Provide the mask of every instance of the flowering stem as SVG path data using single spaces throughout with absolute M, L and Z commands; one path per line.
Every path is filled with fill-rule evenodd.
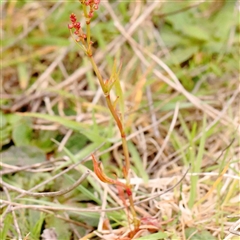
M 123 174 L 126 181 L 126 184 L 121 183 L 106 176 L 102 171 L 96 159 L 92 156 L 94 167 L 94 171 L 97 175 L 100 180 L 107 183 L 114 184 L 124 187 L 128 196 L 130 206 L 129 206 L 131 213 L 133 217 L 133 223 L 136 230 L 139 225 L 139 221 L 135 210 L 134 203 L 132 195 L 132 187 L 130 183 L 129 171 L 130 169 L 130 160 L 126 137 L 123 122 L 123 117 L 118 114 L 116 110 L 116 101 L 112 102 L 111 98 L 110 93 L 112 86 L 116 83 L 114 77 L 118 76 L 119 72 L 115 73 L 115 68 L 114 66 L 113 74 L 109 80 L 104 81 L 92 55 L 91 29 L 90 28 L 91 19 L 93 16 L 94 11 L 96 11 L 101 0 L 78 0 L 82 3 L 83 11 L 86 23 L 86 35 L 82 30 L 80 22 L 77 21 L 76 15 L 72 13 L 70 16 L 71 23 L 67 26 L 70 30 L 73 37 L 77 43 L 80 42 L 80 46 L 84 51 L 87 56 L 88 56 L 94 71 L 98 79 L 106 100 L 109 109 L 118 127 L 119 131 L 121 135 L 123 151 L 125 162 L 123 169 Z M 72 30 L 74 30 L 74 34 L 76 38 L 75 39 L 73 35 Z
M 105 95 L 105 98 L 109 109 L 116 123 L 121 134 L 122 143 L 123 151 L 125 159 L 125 165 L 123 173 L 126 181 L 126 185 L 130 190 L 131 188 L 130 181 L 128 173 L 129 173 L 130 165 L 130 161 L 128 148 L 126 138 L 125 132 L 123 128 L 123 125 L 116 111 L 115 110 L 110 97 L 110 94 L 103 81 L 102 77 L 96 64 L 93 57 L 91 55 L 90 59 L 93 69 L 97 76 L 99 80 L 102 89 Z M 139 222 L 137 218 L 136 212 L 134 206 L 134 202 L 131 194 L 128 194 L 130 206 L 130 210 L 132 214 L 134 226 L 137 228 L 139 226 Z
M 96 64 L 93 57 L 91 55 L 90 60 L 90 61 L 95 72 L 99 80 L 100 84 L 105 96 L 108 107 L 113 117 L 117 124 L 119 130 L 121 134 L 123 150 L 126 164 L 125 168 L 125 172 L 128 173 L 130 168 L 130 164 L 129 153 L 127 145 L 126 137 L 125 132 L 123 128 L 123 125 L 112 104 L 108 90 L 105 85 L 103 81 L 102 77 Z M 127 183 L 129 184 L 129 179 Z M 125 175 L 126 180 L 127 180 L 127 178 Z

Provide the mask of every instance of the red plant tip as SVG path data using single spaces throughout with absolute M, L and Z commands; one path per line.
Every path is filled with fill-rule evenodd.
M 77 20 L 76 16 L 73 12 L 70 16 L 70 19 L 72 23 L 75 23 Z

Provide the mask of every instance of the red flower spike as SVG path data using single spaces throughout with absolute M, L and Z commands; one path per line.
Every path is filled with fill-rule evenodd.
M 70 16 L 70 19 L 72 23 L 75 23 L 77 19 L 75 14 L 73 12 Z

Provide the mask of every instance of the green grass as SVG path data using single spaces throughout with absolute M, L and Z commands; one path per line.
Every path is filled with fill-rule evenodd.
M 100 8 L 96 13 L 92 30 L 93 46 L 95 59 L 105 80 L 115 72 L 122 86 L 123 92 L 117 87 L 115 94 L 121 96 L 119 114 L 125 112 L 126 127 L 129 138 L 128 145 L 131 158 L 131 175 L 133 183 L 133 194 L 137 203 L 144 196 L 149 196 L 173 186 L 191 163 L 191 168 L 180 186 L 156 199 L 139 205 L 139 217 L 156 216 L 156 220 L 159 225 L 151 234 L 145 237 L 140 234 L 136 239 L 189 239 L 222 239 L 229 235 L 228 228 L 235 223 L 228 216 L 239 213 L 239 200 L 236 200 L 239 193 L 239 129 L 237 129 L 239 97 L 239 76 L 238 56 L 240 27 L 237 18 L 238 11 L 233 1 L 205 2 L 198 5 L 191 1 L 168 2 L 160 3 L 147 17 L 146 12 L 152 3 L 125 1 L 121 2 L 110 1 L 111 6 L 122 27 L 127 31 L 136 24 L 141 17 L 145 18 L 130 36 L 143 48 L 139 50 L 145 59 L 140 58 L 133 45 L 120 31 L 105 3 L 101 3 Z M 97 149 L 96 154 L 108 176 L 122 181 L 121 161 L 124 157 L 121 145 L 121 138 L 102 96 L 99 92 L 96 76 L 89 66 L 89 60 L 72 41 L 67 27 L 69 16 L 73 11 L 83 21 L 80 5 L 78 1 L 61 3 L 55 11 L 48 16 L 48 11 L 54 6 L 54 2 L 23 1 L 3 3 L 5 15 L 3 19 L 3 62 L 0 68 L 3 76 L 0 118 L 1 170 L 3 181 L 21 189 L 29 190 L 39 184 L 47 182 L 33 192 L 55 192 L 71 186 L 88 169 L 92 172 L 76 189 L 62 196 L 43 198 L 36 198 L 25 196 L 18 198 L 19 194 L 2 186 L 1 195 L 3 200 L 17 204 L 33 204 L 42 206 L 42 209 L 27 209 L 16 204 L 16 210 L 7 212 L 7 205 L 1 207 L 0 216 L 2 220 L 0 232 L 1 239 L 14 239 L 19 238 L 40 239 L 43 231 L 53 228 L 60 239 L 78 239 L 99 228 L 113 229 L 113 234 L 119 237 L 128 230 L 128 218 L 125 210 L 120 210 L 101 213 L 101 207 L 108 209 L 120 206 L 121 199 L 115 186 L 103 184 L 94 176 L 92 162 L 89 156 Z M 179 80 L 180 86 L 176 84 L 175 90 L 155 74 L 159 71 L 172 82 L 173 81 L 167 72 L 156 64 L 145 52 L 146 50 L 165 63 Z M 214 115 L 204 107 L 201 111 L 196 103 L 181 93 L 181 86 L 203 103 L 214 108 Z M 46 16 L 41 23 L 16 42 L 17 36 L 28 29 L 34 21 L 39 20 L 42 16 Z M 168 133 L 170 137 L 156 164 L 149 168 L 153 159 L 159 152 Z M 179 104 L 179 112 L 173 131 L 169 133 L 176 104 Z M 64 207 L 92 209 L 96 212 L 67 211 Z M 122 71 L 118 74 L 114 62 L 122 62 Z M 49 73 L 49 67 L 54 61 L 58 61 L 59 57 L 63 57 Z M 59 210 L 45 210 L 46 206 L 59 207 Z M 80 164 L 73 169 L 63 172 L 76 163 Z M 166 117 L 160 124 L 155 124 L 154 116 L 157 121 Z M 220 119 L 216 117 L 228 106 Z M 147 232 L 146 224 L 142 223 L 142 228 Z M 237 139 L 226 149 L 233 138 Z M 82 74 L 74 75 L 81 68 Z M 39 76 L 48 76 L 40 81 Z M 224 169 L 227 175 L 220 176 Z M 90 238 L 99 240 L 99 235 Z M 201 201 L 207 193 L 209 197 Z M 150 67 L 143 64 L 145 60 Z M 61 56 L 64 49 L 67 53 Z M 52 180 L 58 174 L 62 175 Z

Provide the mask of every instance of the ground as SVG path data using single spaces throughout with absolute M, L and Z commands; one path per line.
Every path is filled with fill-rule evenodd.
M 120 133 L 107 107 L 105 99 L 88 58 L 71 37 L 68 27 L 70 14 L 74 12 L 84 27 L 83 14 L 80 2 L 76 1 L 6 1 L 1 4 L 1 34 L 2 38 L 1 57 L 1 120 L 0 125 L 1 153 L 1 239 L 140 239 L 196 239 L 239 239 L 240 212 L 240 162 L 239 127 L 240 119 L 239 52 L 239 3 L 234 1 L 108 1 L 102 1 L 91 22 L 93 56 L 105 81 L 110 78 L 115 61 L 123 65 L 119 77 L 123 91 L 125 127 L 131 162 L 130 175 L 136 212 L 140 221 L 140 227 L 131 238 L 129 234 L 133 229 L 131 213 L 124 206 L 123 196 L 116 185 L 101 182 L 94 172 L 90 155 L 94 152 L 107 176 L 124 183 L 122 168 L 123 152 Z M 112 99 L 119 97 L 117 91 L 112 90 Z

